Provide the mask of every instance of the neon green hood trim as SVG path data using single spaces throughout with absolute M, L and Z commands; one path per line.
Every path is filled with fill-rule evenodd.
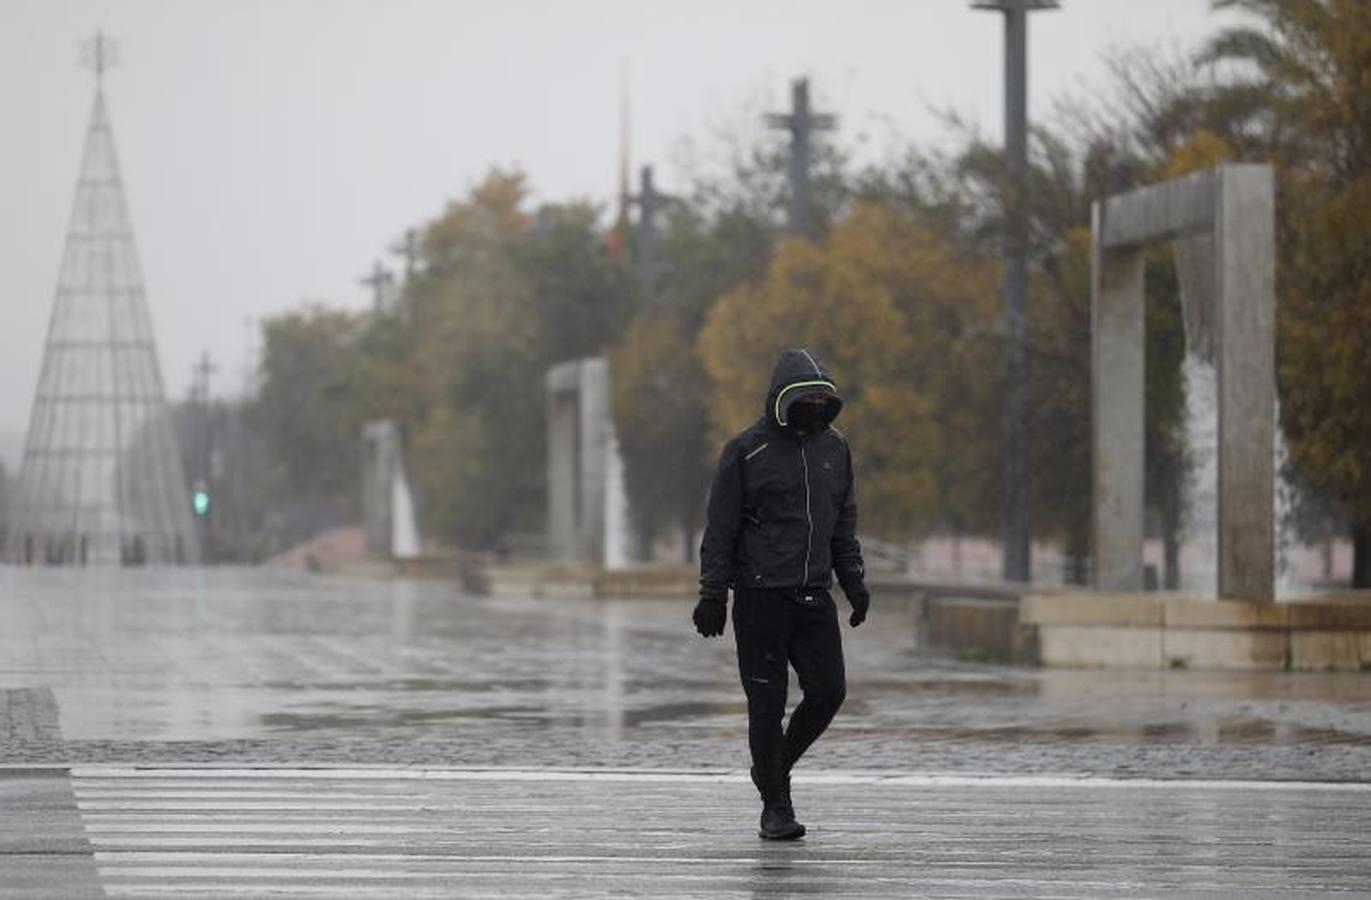
M 792 383 L 786 386 L 777 394 L 774 406 L 774 415 L 777 422 L 782 425 L 786 425 L 787 421 L 781 416 L 782 402 L 788 393 L 795 390 L 807 388 L 826 388 L 836 395 L 837 391 L 836 386 L 831 381 L 823 380 L 813 380 Z

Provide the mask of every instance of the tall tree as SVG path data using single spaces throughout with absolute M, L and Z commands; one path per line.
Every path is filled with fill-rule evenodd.
M 1221 33 L 1208 46 L 1205 57 L 1231 66 L 1227 95 L 1259 98 L 1246 121 L 1249 131 L 1263 141 L 1279 165 L 1278 365 L 1282 418 L 1293 462 L 1310 482 L 1338 499 L 1346 509 L 1354 542 L 1353 584 L 1360 588 L 1371 587 L 1371 363 L 1371 171 L 1371 6 L 1361 0 L 1218 0 L 1216 8 L 1245 11 L 1255 18 Z
M 810 346 L 833 367 L 847 403 L 840 425 L 856 446 L 863 494 L 868 497 L 863 527 L 901 541 L 931 531 L 944 516 L 975 518 L 984 495 L 978 470 L 985 464 L 994 425 L 986 418 L 992 386 L 985 378 L 993 350 L 982 327 L 992 316 L 996 272 L 993 260 L 966 253 L 922 220 L 873 204 L 858 204 L 845 219 L 835 223 L 822 246 L 798 239 L 784 242 L 761 285 L 743 285 L 718 300 L 699 336 L 700 353 L 714 389 L 710 412 L 715 443 L 761 413 L 772 364 L 781 348 L 798 345 Z
M 542 206 L 535 216 L 531 230 L 511 248 L 514 266 L 529 282 L 531 312 L 537 325 L 539 357 L 548 364 L 602 353 L 623 331 L 637 306 L 636 285 L 631 269 L 608 253 L 598 227 L 599 210 L 585 202 Z
M 546 443 L 544 381 L 547 369 L 558 361 L 602 353 L 620 334 L 636 303 L 631 272 L 607 253 L 599 233 L 596 208 L 584 203 L 552 205 L 527 212 L 528 192 L 523 175 L 496 170 L 423 230 L 421 268 L 407 287 L 399 316 L 374 319 L 362 339 L 355 381 L 357 400 L 368 416 L 387 415 L 401 422 L 410 436 L 423 513 L 429 528 L 441 537 L 470 546 L 493 546 L 511 531 L 540 531 L 545 507 Z
M 1065 130 L 1038 128 L 1030 144 L 1030 201 L 1027 211 L 1030 257 L 1036 266 L 1032 282 L 1032 416 L 1035 523 L 1036 536 L 1059 538 L 1064 544 L 1068 581 L 1083 582 L 1088 573 L 1091 513 L 1091 380 L 1090 221 L 1092 201 L 1162 176 L 1147 161 L 1136 158 L 1116 131 L 1099 128 L 1085 145 L 1057 136 Z M 1182 489 L 1185 469 L 1180 429 L 1183 404 L 1180 376 L 1183 340 L 1178 293 L 1169 251 L 1151 254 L 1148 265 L 1146 425 L 1147 503 L 1159 512 L 1168 561 L 1166 580 L 1176 583 Z M 993 237 L 1000 233 L 1001 196 L 1008 188 L 1001 153 L 973 136 L 949 163 L 954 175 L 939 180 L 941 199 L 935 208 L 960 220 L 957 230 L 968 244 L 993 253 Z
M 700 523 L 710 471 L 707 462 L 708 433 L 706 380 L 687 328 L 670 309 L 654 309 L 639 316 L 611 355 L 616 427 L 625 463 L 626 478 L 634 524 L 646 551 L 652 540 L 674 526 L 684 539 L 686 561 L 690 561 L 693 537 Z
M 357 432 L 360 420 L 351 396 L 351 347 L 359 322 L 349 314 L 313 307 L 265 321 L 260 388 L 247 414 L 252 429 L 265 438 L 270 457 L 282 484 L 289 484 L 292 495 L 316 507 L 315 527 L 346 521 L 356 510 L 356 488 L 359 462 Z
M 697 172 L 687 197 L 670 202 L 659 248 L 662 269 L 651 296 L 642 297 L 641 311 L 612 353 L 616 424 L 624 457 L 631 510 L 644 546 L 672 526 L 682 533 L 688 557 L 703 515 L 703 503 L 714 460 L 710 458 L 708 436 L 710 394 L 696 349 L 697 335 L 716 300 L 741 285 L 760 282 L 771 259 L 785 204 L 785 154 L 769 140 L 744 151 L 734 144 L 722 171 Z M 822 221 L 827 222 L 835 202 L 839 157 L 826 142 L 819 148 L 819 199 Z

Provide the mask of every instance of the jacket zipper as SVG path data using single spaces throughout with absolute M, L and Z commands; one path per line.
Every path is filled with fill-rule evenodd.
M 810 487 L 806 455 L 803 436 L 800 445 L 801 455 L 805 484 L 806 514 L 808 525 L 807 543 L 804 564 L 804 573 L 800 587 L 803 588 L 807 586 L 808 578 L 808 570 L 812 549 L 813 524 L 811 510 Z

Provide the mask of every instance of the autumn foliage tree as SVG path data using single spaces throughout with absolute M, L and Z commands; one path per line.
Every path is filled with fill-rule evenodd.
M 496 546 L 513 531 L 542 531 L 546 464 L 544 378 L 548 368 L 561 360 L 600 353 L 618 337 L 636 302 L 629 272 L 605 252 L 594 207 L 578 202 L 529 209 L 528 189 L 521 174 L 496 170 L 422 229 L 421 261 L 393 313 L 363 318 L 338 314 L 286 317 L 267 323 L 267 361 L 259 404 L 263 424 L 273 435 L 282 460 L 297 470 L 300 487 L 320 483 L 348 498 L 357 492 L 359 423 L 376 416 L 396 419 L 406 435 L 426 530 L 445 542 L 477 547 Z
M 684 536 L 687 560 L 691 552 L 691 541 L 700 522 L 709 476 L 707 465 L 708 430 L 706 381 L 688 327 L 670 310 L 658 308 L 641 314 L 611 353 L 616 429 L 625 465 L 626 482 L 642 557 L 648 558 L 653 540 L 673 530 Z
M 360 412 L 354 400 L 355 341 L 361 324 L 356 316 L 315 305 L 274 317 L 264 323 L 259 392 L 246 405 L 243 418 L 253 437 L 259 438 L 264 458 L 256 484 L 240 486 L 243 491 L 267 498 L 262 530 L 271 533 L 258 547 L 301 541 L 325 529 L 353 521 L 357 513 L 357 475 L 361 460 L 356 435 Z M 228 435 L 221 433 L 218 440 L 222 447 Z M 243 464 L 242 458 L 232 460 L 235 468 Z
M 987 382 L 983 372 L 994 369 L 994 344 L 984 330 L 992 315 L 999 273 L 992 260 L 971 256 L 916 216 L 864 202 L 833 226 L 823 245 L 796 239 L 783 243 L 761 284 L 743 285 L 718 300 L 699 335 L 699 352 L 712 386 L 710 409 L 714 445 L 761 414 L 772 366 L 780 349 L 800 345 L 811 347 L 831 366 L 847 404 L 838 424 L 854 444 L 864 497 L 863 525 L 874 533 L 901 540 L 928 532 L 945 516 L 975 519 L 984 493 L 979 471 L 988 464 Z
M 333 510 L 336 519 L 353 509 L 352 497 L 359 454 L 353 432 L 359 420 L 351 395 L 352 377 L 350 347 L 359 327 L 355 316 L 314 306 L 270 319 L 263 327 L 264 344 L 261 363 L 262 385 L 247 415 L 257 431 L 266 436 L 279 478 L 302 497 L 312 499 Z

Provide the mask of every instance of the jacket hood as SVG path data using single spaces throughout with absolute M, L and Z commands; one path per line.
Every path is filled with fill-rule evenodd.
M 806 396 L 821 395 L 826 397 L 824 426 L 831 423 L 841 410 L 843 402 L 831 377 L 814 355 L 804 348 L 792 348 L 782 351 L 775 366 L 765 404 L 765 418 L 773 424 L 784 427 L 788 425 L 790 408 L 796 400 Z

